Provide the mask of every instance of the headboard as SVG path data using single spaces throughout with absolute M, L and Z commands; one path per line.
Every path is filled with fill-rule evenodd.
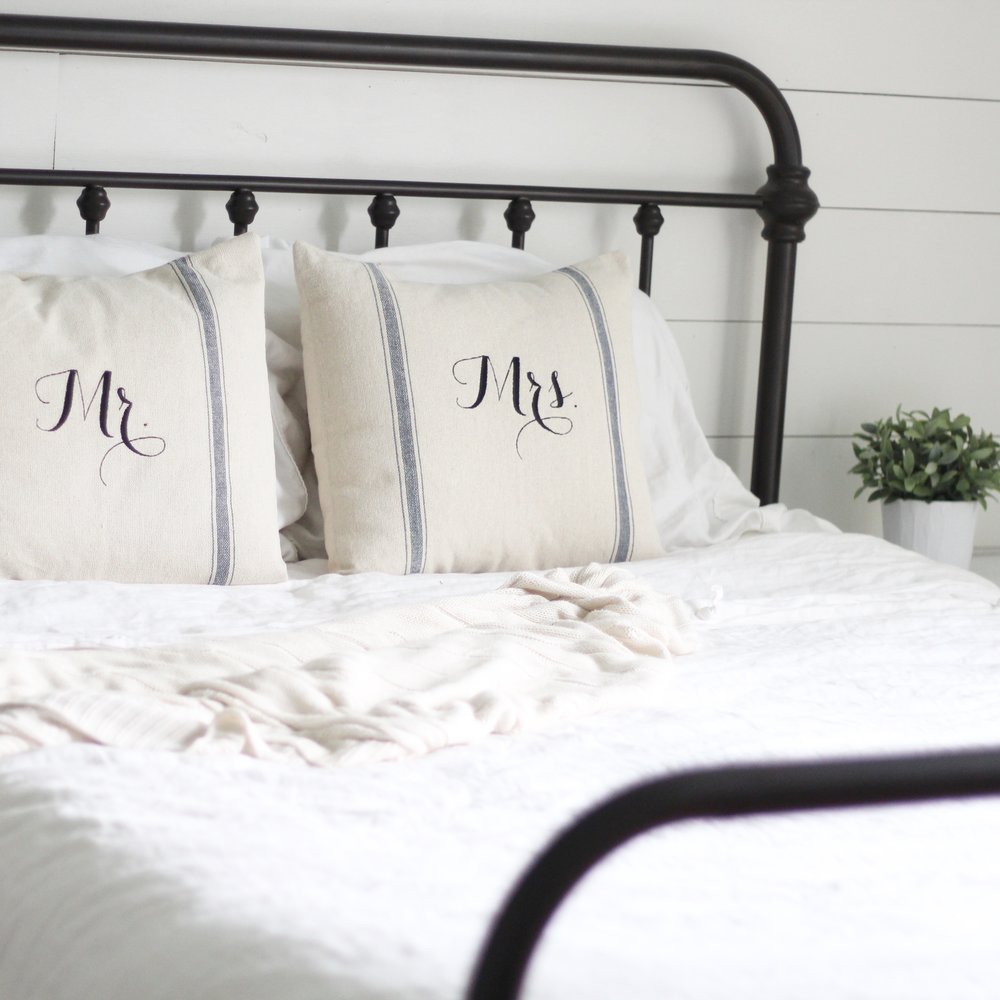
M 818 209 L 818 200 L 810 188 L 794 117 L 778 88 L 756 67 L 731 55 L 714 51 L 538 42 L 97 19 L 0 15 L 0 48 L 44 51 L 307 64 L 320 64 L 527 74 L 560 77 L 712 81 L 729 85 L 747 96 L 762 116 L 772 141 L 774 162 L 766 167 L 766 181 L 756 192 L 746 193 L 439 182 L 432 180 L 129 172 L 102 169 L 80 170 L 0 168 L 0 183 L 10 185 L 80 186 L 83 190 L 77 203 L 89 234 L 97 233 L 110 207 L 108 189 L 123 188 L 230 192 L 226 207 L 236 234 L 247 231 L 257 213 L 257 194 L 284 192 L 326 195 L 371 195 L 370 216 L 377 246 L 385 246 L 401 208 L 396 199 L 413 197 L 496 200 L 506 204 L 504 214 L 514 247 L 523 248 L 534 217 L 532 201 L 636 206 L 634 221 L 641 243 L 639 286 L 649 293 L 655 240 L 663 221 L 661 206 L 685 206 L 755 210 L 764 221 L 762 234 L 768 245 L 765 278 L 751 488 L 764 504 L 778 499 L 797 244 L 804 238 L 804 225 Z

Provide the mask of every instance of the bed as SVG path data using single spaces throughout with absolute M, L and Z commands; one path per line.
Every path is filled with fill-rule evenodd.
M 762 189 L 749 194 L 392 180 L 2 168 L 4 184 L 74 186 L 87 234 L 3 240 L 5 377 L 28 390 L 5 394 L 0 419 L 18 462 L 5 468 L 0 589 L 0 996 L 21 1000 L 90 997 L 513 997 L 548 916 L 592 865 L 630 838 L 672 819 L 709 818 L 661 828 L 612 855 L 563 906 L 522 984 L 525 996 L 995 997 L 1000 961 L 994 934 L 1000 909 L 998 720 L 1000 592 L 989 582 L 778 504 L 783 416 L 797 246 L 816 207 L 788 105 L 759 69 L 719 53 L 0 16 L 0 48 L 719 81 L 743 91 L 765 118 L 775 153 Z M 647 296 L 662 206 L 712 206 L 759 212 L 768 244 L 753 476 L 749 491 L 711 452 L 693 413 L 678 348 Z M 227 192 L 232 237 L 207 248 L 158 248 L 111 238 L 115 189 Z M 527 250 L 536 205 L 554 200 L 635 206 L 639 292 L 621 254 L 548 263 Z M 258 197 L 370 195 L 375 252 L 352 256 L 253 234 Z M 504 207 L 511 248 L 458 242 L 396 247 L 390 236 L 409 197 L 492 199 Z M 444 449 L 437 431 L 458 419 L 488 421 Z M 121 507 L 96 507 L 123 482 L 133 491 Z M 62 352 L 39 359 L 22 345 L 52 343 Z

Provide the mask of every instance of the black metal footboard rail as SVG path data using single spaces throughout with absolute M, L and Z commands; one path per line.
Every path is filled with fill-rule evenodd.
M 78 202 L 88 233 L 97 233 L 110 205 L 107 186 L 233 191 L 227 207 L 235 233 L 245 232 L 258 210 L 253 191 L 313 192 L 323 194 L 371 194 L 370 214 L 378 246 L 384 246 L 400 212 L 395 196 L 501 198 L 510 202 L 504 214 L 515 246 L 521 248 L 534 216 L 531 200 L 630 203 L 638 207 L 633 221 L 641 238 L 640 287 L 649 292 L 654 241 L 663 223 L 661 204 L 755 209 L 765 222 L 762 235 L 768 241 L 751 489 L 765 504 L 778 499 L 797 243 L 819 203 L 809 186 L 795 120 L 780 90 L 756 67 L 731 55 L 715 51 L 214 25 L 0 14 L 0 49 L 310 64 L 323 64 L 595 78 L 715 81 L 745 93 L 762 116 L 772 141 L 774 162 L 766 168 L 767 182 L 755 192 L 744 194 L 668 191 L 625 191 L 526 185 L 483 185 L 409 181 L 136 173 L 101 170 L 71 171 L 9 168 L 0 170 L 0 184 L 79 184 L 85 189 Z
M 581 817 L 550 844 L 520 879 L 498 915 L 476 965 L 466 1000 L 513 1000 L 518 996 L 528 964 L 545 926 L 574 886 L 602 859 L 629 840 L 656 827 L 686 819 L 738 817 L 772 813 L 906 803 L 1000 794 L 1000 749 L 828 762 L 738 766 L 692 771 L 644 783 L 615 796 Z

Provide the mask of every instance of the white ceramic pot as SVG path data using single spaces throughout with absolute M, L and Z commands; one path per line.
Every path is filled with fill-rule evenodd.
M 883 535 L 886 540 L 939 561 L 966 568 L 971 564 L 978 506 L 976 502 L 943 501 L 897 500 L 882 504 Z

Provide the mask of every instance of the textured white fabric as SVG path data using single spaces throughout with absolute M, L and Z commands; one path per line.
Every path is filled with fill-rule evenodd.
M 730 468 L 713 453 L 695 416 L 683 360 L 669 326 L 644 292 L 632 291 L 632 324 L 635 365 L 639 388 L 641 452 L 660 541 L 666 550 L 707 544 L 756 530 L 773 531 L 787 527 L 787 511 L 777 505 L 763 509 Z M 410 282 L 461 284 L 531 279 L 554 269 L 553 264 L 524 251 L 489 244 L 455 241 L 423 245 L 395 246 L 343 258 L 377 264 L 395 279 Z M 268 324 L 288 343 L 301 351 L 301 343 L 291 244 L 276 238 L 264 238 L 262 245 L 268 293 Z M 308 459 L 302 459 L 303 474 L 310 496 L 306 516 L 289 531 L 303 559 L 324 555 L 321 515 L 314 467 Z M 304 421 L 305 391 L 301 384 L 288 404 Z
M 285 579 L 275 528 L 274 476 L 264 346 L 262 266 L 255 236 L 246 236 L 141 273 L 112 277 L 0 276 L 0 428 L 5 440 L 4 476 L 0 496 L 0 573 L 12 578 L 107 579 L 131 582 L 265 583 Z
M 631 278 L 626 257 L 613 253 L 525 281 L 454 285 L 398 281 L 376 264 L 348 260 L 298 243 L 294 261 L 301 299 L 305 376 L 330 568 L 336 571 L 443 572 L 535 568 L 647 558 L 660 553 L 639 450 L 637 393 L 631 342 Z
M 297 301 L 289 303 L 281 281 L 268 282 L 268 273 L 273 264 L 273 254 L 265 263 L 265 313 L 267 321 L 266 350 L 272 413 L 276 477 L 276 494 L 279 528 L 284 529 L 301 519 L 306 509 L 307 493 L 301 469 L 305 466 L 308 454 L 308 438 L 305 420 L 300 341 L 298 336 Z M 0 271 L 69 277 L 123 275 L 151 269 L 182 256 L 184 251 L 102 235 L 84 236 L 45 235 L 0 238 Z M 285 543 L 287 558 L 298 559 L 298 551 L 289 537 Z M 294 280 L 287 283 L 294 293 Z M 293 314 L 290 330 L 289 311 Z
M 321 997 L 428 999 L 460 996 L 490 919 L 519 873 L 553 833 L 596 800 L 637 780 L 688 766 L 979 745 L 996 742 L 1000 666 L 1000 590 L 970 573 L 941 567 L 869 537 L 820 533 L 759 535 L 628 567 L 649 584 L 704 608 L 704 648 L 668 664 L 669 681 L 639 709 L 598 714 L 568 726 L 488 740 L 398 762 L 321 770 L 222 755 L 200 756 L 73 746 L 16 755 L 0 762 L 0 995 L 21 1000 L 176 1000 L 311 1000 Z M 526 985 L 526 998 L 629 996 L 642 1000 L 729 1000 L 757 982 L 772 1000 L 995 1000 L 997 979 L 1000 807 L 984 802 L 685 824 L 647 837 L 612 857 L 581 886 L 549 928 Z M 276 587 L 230 590 L 164 587 L 159 608 L 149 600 L 153 588 L 23 584 L 0 587 L 10 636 L 58 645 L 113 636 L 118 645 L 275 628 L 496 588 L 499 578 L 372 577 L 298 579 Z
M 222 637 L 236 637 L 274 630 L 307 628 L 336 618 L 361 615 L 381 607 L 433 602 L 446 597 L 480 594 L 502 587 L 509 574 L 390 575 L 376 574 L 327 574 L 324 558 L 289 564 L 289 582 L 262 588 L 212 588 L 166 585 L 125 585 L 106 582 L 0 581 L 0 633 L 6 645 L 23 649 L 76 648 L 94 646 L 130 647 L 168 644 Z M 784 515 L 786 531 L 826 533 L 828 525 L 798 510 Z M 686 597 L 709 603 L 718 581 L 682 578 L 678 585 Z M 663 570 L 662 560 L 629 564 L 629 570 L 644 577 L 653 569 Z M 697 553 L 676 554 L 670 564 L 684 567 Z M 831 553 L 817 539 L 818 559 Z
M 100 649 L 0 653 L 0 755 L 78 740 L 119 748 L 242 753 L 269 759 L 289 758 L 317 765 L 393 759 L 478 740 L 491 733 L 513 733 L 563 723 L 595 711 L 641 704 L 664 677 L 663 659 L 694 649 L 691 612 L 682 602 L 660 595 L 622 570 L 594 565 L 570 571 L 519 574 L 494 593 L 393 609 L 353 620 L 247 639 L 154 648 L 142 652 Z

